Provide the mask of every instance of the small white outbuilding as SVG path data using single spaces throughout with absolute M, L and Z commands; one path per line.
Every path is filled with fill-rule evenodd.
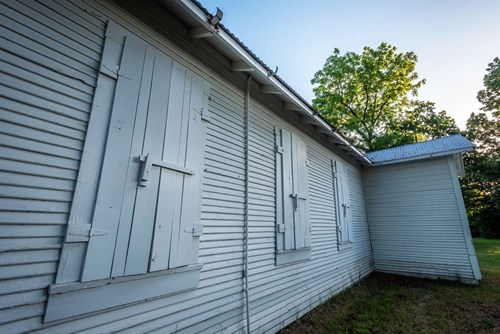
M 462 152 L 474 149 L 472 143 L 460 135 L 447 137 L 374 152 L 367 154 L 373 164 L 371 168 L 366 168 L 364 174 L 367 208 L 371 231 L 371 237 L 375 267 L 376 271 L 415 276 L 456 280 L 468 283 L 477 284 L 481 276 L 472 240 L 458 179 L 464 172 Z

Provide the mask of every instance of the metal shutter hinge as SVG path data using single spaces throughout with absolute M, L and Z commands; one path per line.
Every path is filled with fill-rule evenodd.
M 209 112 L 208 108 L 202 107 L 201 110 L 201 119 L 208 122 L 211 122 L 210 112 Z
M 92 228 L 91 224 L 68 224 L 68 228 L 66 236 L 66 242 L 82 242 L 89 241 L 90 237 L 101 236 L 109 234 L 108 230 Z
M 200 237 L 203 233 L 203 225 L 201 224 L 194 224 L 192 228 L 186 229 L 185 230 L 186 233 L 192 233 L 193 235 L 193 237 Z
M 102 63 L 101 64 L 99 71 L 100 73 L 113 79 L 117 79 L 119 74 L 119 67 L 118 65 L 114 65 Z

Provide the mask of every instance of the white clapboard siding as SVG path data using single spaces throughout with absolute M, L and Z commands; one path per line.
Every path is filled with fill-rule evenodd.
M 474 276 L 474 266 L 471 261 L 460 213 L 460 203 L 456 197 L 454 183 L 457 178 L 455 170 L 449 168 L 448 158 L 444 157 L 431 160 L 419 161 L 395 165 L 382 166 L 368 170 L 364 173 L 367 197 L 367 203 L 375 265 L 377 271 L 393 273 L 459 280 L 467 282 L 478 278 Z
M 120 4 L 134 15 L 106 1 L 51 0 L 37 1 L 22 0 L 1 3 L 2 23 L 0 50 L 0 102 L 2 106 L 0 134 L 0 180 L 2 196 L 0 206 L 0 333 L 67 333 L 72 332 L 103 333 L 112 332 L 135 333 L 192 333 L 243 332 L 245 328 L 245 304 L 243 290 L 243 256 L 245 157 L 243 80 L 231 73 L 227 60 L 201 40 L 191 40 L 188 29 L 155 2 L 140 4 L 132 1 Z M 48 286 L 54 282 L 82 151 L 103 46 L 106 23 L 109 19 L 116 21 L 196 74 L 208 80 L 211 86 L 209 105 L 210 118 L 205 139 L 202 209 L 203 234 L 199 246 L 199 263 L 203 264 L 198 289 L 140 302 L 86 316 L 42 325 Z M 251 91 L 249 147 L 249 269 L 251 325 L 254 332 L 275 332 L 326 299 L 348 287 L 373 270 L 361 175 L 359 169 L 344 161 L 348 168 L 354 239 L 352 247 L 339 251 L 337 245 L 335 201 L 330 161 L 340 158 L 300 130 L 300 126 L 275 116 L 276 102 L 253 96 L 261 93 L 253 85 Z M 288 129 L 306 142 L 309 165 L 307 174 L 311 225 L 311 259 L 282 266 L 275 266 L 276 234 L 274 127 Z
M 64 18 L 54 9 L 55 2 L 9 1 L 0 3 L 0 19 L 2 23 L 0 37 L 0 174 L 0 332 L 5 333 L 29 332 L 41 327 L 41 321 L 45 308 L 47 288 L 54 280 L 76 179 L 86 127 L 92 101 L 97 67 L 102 45 L 102 28 L 94 27 L 93 32 L 86 29 L 93 39 L 82 40 L 78 32 L 82 19 L 79 15 L 67 13 Z
M 306 138 L 299 130 L 270 115 L 266 108 L 257 103 L 252 103 L 250 118 L 250 193 L 249 219 L 250 249 L 249 275 L 252 329 L 259 332 L 275 331 L 308 311 L 314 306 L 372 271 L 368 230 L 360 171 L 353 167 L 351 184 L 353 189 L 351 202 L 355 203 L 353 218 L 355 238 L 361 240 L 350 249 L 338 252 L 337 245 L 336 224 L 332 175 L 330 160 L 335 155 L 311 139 L 307 139 L 309 197 L 312 247 L 312 256 L 311 260 L 284 266 L 275 266 L 275 215 L 274 200 L 275 168 L 274 127 L 285 127 Z M 267 201 L 266 207 L 262 209 L 261 200 Z M 317 295 L 315 302 L 311 302 L 311 295 Z M 276 325 L 276 319 L 281 319 L 281 325 Z

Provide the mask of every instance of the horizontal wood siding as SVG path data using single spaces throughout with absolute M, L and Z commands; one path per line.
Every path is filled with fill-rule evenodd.
M 189 30 L 155 2 L 122 4 L 136 16 L 106 1 L 49 0 L 35 1 L 22 0 L 1 3 L 0 84 L 1 113 L 0 138 L 0 181 L 2 188 L 0 222 L 0 333 L 68 333 L 72 332 L 93 333 L 189 333 L 244 332 L 245 315 L 242 272 L 243 268 L 244 184 L 245 173 L 244 130 L 244 80 L 240 73 L 231 73 L 229 61 L 202 41 L 189 39 Z M 107 19 L 114 20 L 210 82 L 211 90 L 209 105 L 210 119 L 207 131 L 202 207 L 203 234 L 200 238 L 199 262 L 203 264 L 198 289 L 141 302 L 82 317 L 42 325 L 48 286 L 54 282 L 70 208 L 94 92 Z M 338 251 L 332 178 L 330 159 L 341 159 L 293 125 L 274 115 L 274 102 L 263 103 L 252 100 L 250 111 L 250 136 L 249 269 L 251 325 L 254 332 L 274 332 L 291 322 L 334 294 L 346 288 L 373 270 L 360 170 L 349 164 L 354 240 L 352 248 Z M 312 232 L 312 255 L 310 260 L 281 266 L 275 266 L 275 159 L 273 130 L 274 126 L 287 128 L 306 141 L 310 163 L 308 175 Z M 261 94 L 254 85 L 251 95 Z
M 56 271 L 77 175 L 92 101 L 103 39 L 104 22 L 89 15 L 86 19 L 79 8 L 67 1 L 7 1 L 0 3 L 0 106 L 0 185 L 1 189 L 0 208 L 0 332 L 5 333 L 29 332 L 40 327 L 45 308 L 47 286 L 54 282 Z
M 372 264 L 362 180 L 360 172 L 356 167 L 349 165 L 350 181 L 353 207 L 354 241 L 353 247 L 339 251 L 337 245 L 336 220 L 331 159 L 341 159 L 309 137 L 296 127 L 269 113 L 269 109 L 252 100 L 250 116 L 250 201 L 249 209 L 250 257 L 249 271 L 251 326 L 257 333 L 274 332 L 293 321 L 333 295 L 351 285 L 372 271 Z M 308 172 L 309 197 L 312 251 L 311 260 L 279 266 L 275 265 L 275 183 L 275 165 L 274 130 L 285 128 L 301 137 L 307 144 L 309 165 Z
M 365 180 L 368 210 L 376 271 L 467 281 L 474 279 L 461 219 L 452 179 L 457 177 L 454 170 L 450 170 L 446 157 L 436 159 L 384 166 L 368 169 L 365 173 Z

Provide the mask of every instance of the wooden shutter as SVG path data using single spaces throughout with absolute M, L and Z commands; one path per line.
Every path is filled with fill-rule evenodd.
M 292 134 L 292 149 L 293 153 L 292 157 L 293 171 L 293 189 L 292 200 L 295 201 L 294 205 L 295 243 L 295 249 L 310 247 L 310 233 L 309 214 L 308 191 L 308 177 L 307 154 L 307 147 L 304 141 L 294 134 Z
M 344 241 L 349 242 L 353 241 L 352 233 L 351 210 L 350 195 L 350 191 L 349 187 L 350 185 L 349 178 L 349 174 L 347 166 L 343 165 L 343 183 L 342 181 L 343 189 L 343 195 L 345 211 L 345 233 Z
M 284 129 L 282 129 L 276 132 L 276 178 L 277 240 L 277 251 L 283 251 L 294 250 L 309 247 L 310 243 L 309 213 L 308 196 L 307 163 L 307 148 L 305 143 L 297 136 Z
M 203 117 L 208 111 L 208 99 L 210 87 L 206 81 L 188 71 L 179 64 L 175 64 L 172 77 L 171 96 L 163 154 L 163 160 L 169 163 L 185 169 L 188 173 L 179 170 L 167 169 L 161 169 L 158 205 L 150 266 L 151 271 L 177 267 L 190 264 L 196 263 L 198 258 L 198 237 L 202 234 L 201 215 L 202 181 L 206 125 Z
M 332 161 L 332 165 L 334 177 L 334 183 L 336 198 L 337 216 L 338 238 L 339 242 L 347 242 L 351 241 L 352 232 L 350 218 L 350 203 L 349 194 L 348 171 L 346 167 L 338 161 Z
M 131 163 L 134 167 L 128 181 L 129 186 L 126 193 L 127 205 L 124 211 L 123 219 L 120 223 L 120 233 L 123 225 L 123 233 L 118 235 L 113 272 L 114 276 L 137 274 L 147 272 L 149 264 L 151 244 L 156 214 L 159 189 L 160 168 L 152 165 L 155 160 L 161 160 L 166 128 L 166 121 L 168 113 L 167 107 L 171 98 L 169 94 L 172 74 L 172 60 L 159 51 L 147 49 L 152 56 L 147 58 L 147 64 L 153 64 L 151 75 L 145 75 L 145 87 L 141 94 L 141 98 L 136 118 L 135 144 L 130 157 Z M 142 181 L 141 168 L 145 168 L 146 161 L 140 161 L 141 156 L 148 156 L 149 168 L 148 172 L 149 182 Z M 117 257 L 125 261 L 124 266 L 116 261 Z
M 95 234 L 91 232 L 87 249 L 86 259 L 82 274 L 82 281 L 91 280 L 110 277 L 117 233 L 129 164 L 129 156 L 132 144 L 133 133 L 136 110 L 138 101 L 146 49 L 146 45 L 132 38 L 126 38 L 120 64 L 120 70 L 114 94 L 114 99 L 104 158 L 97 195 L 91 231 L 105 231 L 105 235 Z
M 206 82 L 155 48 L 127 36 L 124 43 L 118 75 L 98 189 L 91 230 L 104 233 L 90 233 L 86 256 L 82 273 L 82 281 L 144 273 L 149 271 L 172 268 L 197 262 L 198 238 L 201 233 L 201 191 L 204 153 L 205 125 L 201 114 L 207 120 L 209 87 Z
M 276 184 L 277 192 L 276 196 L 277 216 L 277 250 L 290 250 L 294 248 L 294 235 L 293 210 L 293 203 L 290 196 L 293 191 L 292 166 L 291 163 L 292 152 L 291 147 L 291 133 L 284 129 L 280 129 L 276 134 L 276 162 L 277 166 L 276 171 Z

